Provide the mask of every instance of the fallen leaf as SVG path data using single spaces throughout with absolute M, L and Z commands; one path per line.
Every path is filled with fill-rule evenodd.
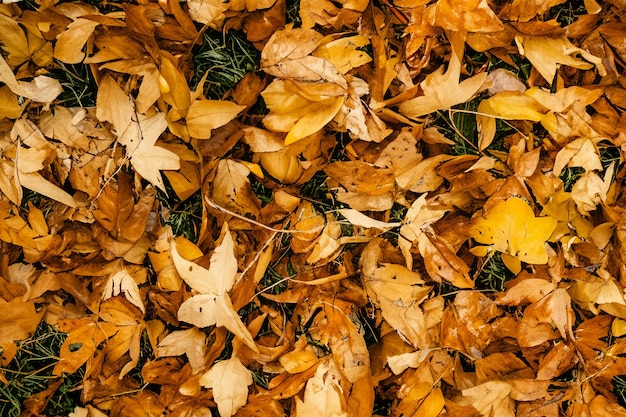
M 203 374 L 200 379 L 200 385 L 207 388 L 212 388 L 214 397 L 217 404 L 220 415 L 225 417 L 229 417 L 235 414 L 242 406 L 246 404 L 248 396 L 248 386 L 253 384 L 252 376 L 252 372 L 245 367 L 238 358 L 233 358 L 221 361 L 213 365 L 210 370 Z
M 178 319 L 202 328 L 214 325 L 225 327 L 232 332 L 254 351 L 258 351 L 252 337 L 234 309 L 227 292 L 231 289 L 235 281 L 237 272 L 237 263 L 234 253 L 234 243 L 226 223 L 223 230 L 223 240 L 211 256 L 211 264 L 208 270 L 192 262 L 186 260 L 178 253 L 176 243 L 172 241 L 171 254 L 175 266 L 182 279 L 193 289 L 200 294 L 194 295 L 182 303 L 178 311 Z
M 211 131 L 226 124 L 235 118 L 245 107 L 229 101 L 221 100 L 212 100 L 200 99 L 192 102 L 186 115 L 187 128 L 191 137 L 201 139 L 209 139 L 211 136 Z
M 479 73 L 460 82 L 461 63 L 465 38 L 459 32 L 448 33 L 453 52 L 446 71 L 441 67 L 426 77 L 420 84 L 425 95 L 405 101 L 399 105 L 399 111 L 408 117 L 415 118 L 440 110 L 445 110 L 457 104 L 468 101 L 478 92 L 485 82 L 488 76 L 486 72 Z
M 308 381 L 305 388 L 303 400 L 296 396 L 296 402 L 295 415 L 298 417 L 347 417 L 346 406 L 340 383 L 341 379 L 339 371 L 330 358 L 328 358 L 323 362 L 319 364 L 314 375 Z
M 521 55 L 525 55 L 541 75 L 548 83 L 552 83 L 559 65 L 565 65 L 580 69 L 589 69 L 595 67 L 600 75 L 606 75 L 606 71 L 601 59 L 595 56 L 583 49 L 575 46 L 565 37 L 557 37 L 516 35 L 515 40 Z M 581 55 L 585 60 L 577 58 L 573 55 Z
M 524 262 L 535 264 L 544 264 L 548 262 L 548 253 L 545 246 L 547 241 L 556 227 L 557 223 L 555 219 L 548 217 L 535 217 L 533 210 L 523 199 L 514 197 L 499 202 L 487 211 L 485 217 L 478 217 L 473 220 L 470 230 L 470 235 L 479 243 L 491 245 L 490 248 L 513 256 Z
M 514 402 L 510 397 L 511 393 L 511 386 L 505 382 L 499 381 L 489 381 L 471 388 L 462 390 L 462 397 L 456 399 L 457 404 L 472 405 L 482 416 L 515 417 Z

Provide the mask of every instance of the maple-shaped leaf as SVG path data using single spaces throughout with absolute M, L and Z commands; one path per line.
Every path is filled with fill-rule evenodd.
M 497 203 L 486 212 L 484 217 L 478 217 L 473 220 L 470 230 L 470 235 L 479 243 L 490 245 L 490 249 L 496 250 L 515 257 L 521 261 L 533 264 L 544 264 L 548 262 L 548 253 L 546 247 L 546 243 L 557 225 L 557 221 L 550 217 L 535 217 L 533 210 L 524 199 L 513 197 Z
M 221 416 L 229 417 L 235 414 L 242 406 L 246 404 L 248 396 L 248 386 L 253 383 L 252 376 L 252 372 L 245 367 L 237 357 L 221 361 L 212 366 L 211 369 L 200 377 L 200 385 L 207 388 L 212 388 L 214 398 Z
M 194 372 L 198 372 L 205 364 L 206 349 L 206 334 L 194 327 L 188 329 L 171 332 L 161 340 L 158 345 L 155 352 L 156 357 L 173 356 L 186 355 Z
M 178 252 L 176 243 L 172 241 L 171 254 L 175 266 L 182 279 L 193 289 L 200 294 L 195 295 L 181 304 L 178 313 L 178 319 L 200 327 L 207 327 L 213 325 L 225 327 L 238 337 L 253 350 L 257 352 L 257 348 L 252 337 L 234 309 L 227 291 L 231 289 L 235 281 L 237 273 L 237 263 L 234 253 L 234 243 L 226 222 L 223 229 L 223 239 L 212 255 L 210 266 L 208 270 L 183 258 Z
M 515 38 L 521 55 L 525 55 L 541 75 L 548 83 L 552 83 L 559 64 L 566 65 L 576 68 L 586 70 L 591 69 L 595 65 L 600 75 L 606 75 L 606 70 L 602 63 L 602 59 L 593 55 L 584 49 L 575 46 L 565 37 L 536 36 L 518 35 Z M 579 53 L 585 60 L 574 57 Z
M 165 191 L 165 186 L 162 179 L 160 170 L 178 170 L 180 167 L 180 162 L 177 154 L 155 144 L 160 135 L 165 131 L 167 124 L 164 113 L 158 113 L 150 118 L 140 117 L 138 124 L 141 135 L 141 139 L 135 148 L 128 150 L 131 164 L 137 173 L 146 180 Z
M 402 102 L 399 108 L 400 112 L 409 117 L 419 117 L 440 110 L 447 109 L 457 104 L 469 101 L 480 89 L 487 79 L 487 72 L 480 73 L 460 82 L 461 66 L 464 43 L 464 39 L 460 33 L 449 33 L 450 42 L 452 47 L 452 55 L 445 73 L 443 66 L 427 76 L 421 84 L 424 95 Z

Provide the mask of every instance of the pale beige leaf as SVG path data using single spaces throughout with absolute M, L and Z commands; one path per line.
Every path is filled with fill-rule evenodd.
M 220 100 L 208 100 L 203 99 L 192 102 L 186 116 L 187 126 L 190 136 L 200 139 L 207 139 L 211 137 L 211 131 L 226 124 L 235 118 L 245 107 L 230 101 Z
M 559 176 L 565 167 L 583 167 L 587 172 L 597 170 L 602 170 L 603 168 L 600 158 L 599 150 L 591 139 L 587 138 L 579 138 L 570 142 L 558 152 L 554 160 L 553 175 Z
M 207 388 L 212 388 L 213 392 L 213 396 L 217 404 L 220 416 L 229 417 L 235 414 L 242 406 L 246 404 L 248 396 L 248 386 L 253 384 L 251 371 L 246 368 L 237 357 L 215 363 L 200 379 L 200 385 Z
M 157 358 L 168 356 L 175 356 L 186 355 L 194 372 L 198 372 L 205 364 L 205 357 L 207 349 L 207 342 L 205 333 L 195 327 L 188 328 L 190 329 L 174 331 L 163 338 L 156 347 L 155 354 Z
M 76 207 L 79 205 L 72 196 L 56 185 L 48 181 L 38 173 L 19 173 L 19 183 L 24 187 L 62 203 L 70 207 Z
M 478 410 L 481 416 L 490 417 L 515 417 L 515 402 L 510 398 L 511 390 L 511 386 L 505 382 L 499 381 L 489 381 L 480 385 L 470 388 L 462 390 L 462 397 L 455 402 L 462 404 L 471 405 Z
M 139 124 L 141 135 L 141 139 L 136 148 L 130 151 L 130 161 L 134 169 L 140 176 L 161 189 L 165 192 L 165 186 L 162 179 L 160 170 L 178 170 L 180 167 L 180 161 L 178 155 L 162 147 L 156 145 L 157 140 L 167 127 L 167 123 L 164 113 L 159 113 L 149 118 L 140 117 Z
M 251 349 L 258 352 L 258 350 L 251 335 L 234 309 L 228 294 L 221 295 L 209 294 L 201 294 L 194 296 L 182 303 L 178 311 L 178 319 L 201 328 L 208 327 L 214 325 L 224 327 L 228 329 Z
M 369 228 L 377 228 L 385 230 L 401 226 L 402 223 L 398 222 L 385 222 L 373 219 L 358 211 L 353 209 L 340 209 L 337 211 L 349 221 L 352 225 Z
M 195 263 L 189 261 L 185 259 L 179 254 L 176 243 L 172 241 L 171 250 L 171 254 L 174 264 L 182 279 L 194 290 L 202 294 L 206 294 L 223 295 L 232 288 L 237 274 L 237 261 L 234 254 L 234 242 L 230 233 L 227 223 L 224 223 L 223 233 L 224 237 L 221 243 L 214 251 L 211 257 L 210 266 L 208 270 Z
M 190 17 L 195 21 L 209 26 L 214 29 L 220 29 L 223 21 L 225 18 L 224 12 L 228 10 L 230 6 L 228 2 L 224 2 L 220 0 L 188 0 L 187 5 Z
M 58 80 L 42 75 L 37 75 L 31 82 L 18 81 L 6 61 L 0 55 L 0 81 L 5 83 L 15 94 L 29 99 L 35 102 L 46 103 L 51 103 L 64 90 Z
M 131 274 L 130 275 L 126 269 L 122 269 L 110 275 L 107 281 L 102 294 L 102 301 L 122 294 L 126 297 L 125 298 L 140 309 L 145 314 L 145 307 L 137 283 Z
M 295 417 L 347 417 L 346 406 L 342 391 L 339 372 L 331 358 L 319 365 L 313 377 L 307 382 L 304 393 L 304 399 L 296 398 L 296 410 Z

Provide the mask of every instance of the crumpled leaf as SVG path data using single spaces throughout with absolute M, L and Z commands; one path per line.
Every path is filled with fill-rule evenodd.
M 406 340 L 417 348 L 424 349 L 431 347 L 432 341 L 427 329 L 427 323 L 420 305 L 427 297 L 431 290 L 430 286 L 424 286 L 424 282 L 418 273 L 411 271 L 400 265 L 390 264 L 381 264 L 383 254 L 378 242 L 375 238 L 366 247 L 361 256 L 360 265 L 362 272 L 362 277 L 366 291 L 376 305 L 380 306 L 383 318 Z
M 453 50 L 446 72 L 443 66 L 427 76 L 420 84 L 424 92 L 424 95 L 406 101 L 400 104 L 399 111 L 408 117 L 413 118 L 423 116 L 438 110 L 445 110 L 457 104 L 469 101 L 480 89 L 487 79 L 488 74 L 483 72 L 461 81 L 460 80 L 462 55 L 463 54 L 464 38 L 458 33 L 449 33 L 450 42 Z
M 296 396 L 296 411 L 295 415 L 298 417 L 347 417 L 345 400 L 342 393 L 340 376 L 339 372 L 332 359 L 328 359 L 317 367 L 316 371 L 313 377 L 309 379 L 306 385 L 303 400 Z
M 110 275 L 104 288 L 102 299 L 104 300 L 123 294 L 126 298 L 129 301 L 140 309 L 145 314 L 145 307 L 142 300 L 137 283 L 131 274 L 129 274 L 127 270 L 122 269 Z
M 323 36 L 313 29 L 292 28 L 288 30 L 276 31 L 268 41 L 261 54 L 261 68 L 268 74 L 281 79 L 290 79 L 301 82 L 318 83 L 324 82 L 334 84 L 347 91 L 347 82 L 339 70 L 329 61 L 323 58 L 310 55 L 322 40 Z
M 511 387 L 508 383 L 501 381 L 489 381 L 474 387 L 462 390 L 462 397 L 456 399 L 457 403 L 470 405 L 477 409 L 481 416 L 489 417 L 493 416 L 504 417 L 515 417 L 515 404 L 511 396 Z
M 235 414 L 242 406 L 246 404 L 248 396 L 248 386 L 253 384 L 252 376 L 252 372 L 245 367 L 237 357 L 215 363 L 209 371 L 202 375 L 200 379 L 200 385 L 207 388 L 212 388 L 213 392 L 213 396 L 218 406 L 218 410 L 221 416 L 229 417 Z

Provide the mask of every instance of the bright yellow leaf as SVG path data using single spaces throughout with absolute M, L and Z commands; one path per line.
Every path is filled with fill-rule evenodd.
M 513 256 L 524 262 L 535 264 L 544 264 L 548 262 L 548 253 L 545 245 L 557 225 L 557 221 L 550 217 L 536 217 L 531 207 L 521 198 L 514 197 L 498 203 L 486 212 L 486 216 L 476 218 L 470 229 L 470 234 L 478 243 L 491 245 L 493 249 Z

